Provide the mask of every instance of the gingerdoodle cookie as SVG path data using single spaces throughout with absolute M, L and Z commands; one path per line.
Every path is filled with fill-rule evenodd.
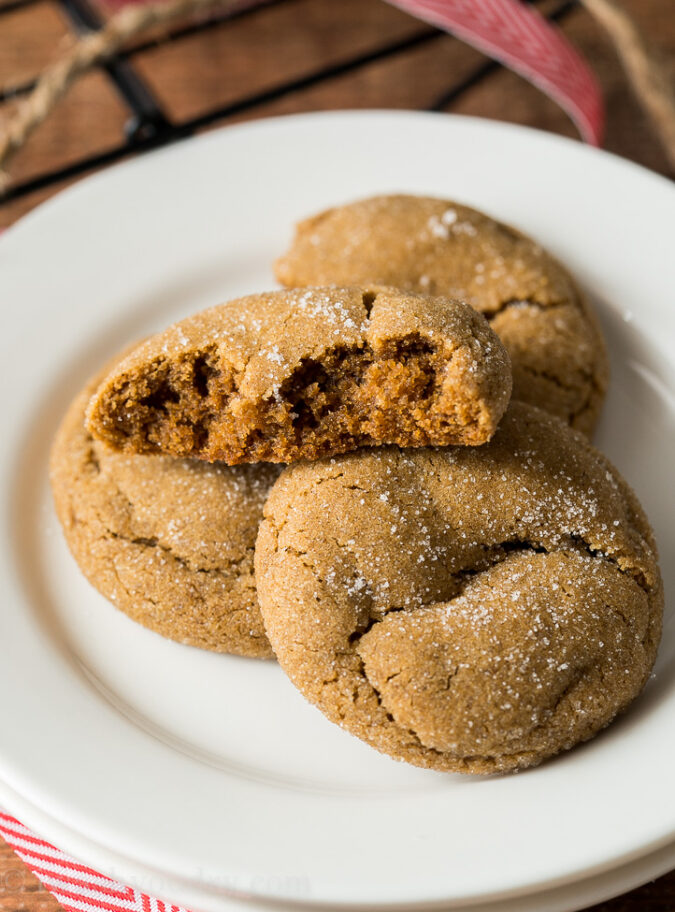
M 419 766 L 468 773 L 488 773 L 530 766 L 595 735 L 637 696 L 650 674 L 660 637 L 663 597 L 653 535 L 634 494 L 604 456 L 557 418 L 524 403 L 512 403 L 492 440 L 481 448 L 412 449 L 382 448 L 290 467 L 280 475 L 268 498 L 256 546 L 256 578 L 265 627 L 280 664 L 300 691 L 329 718 L 384 753 Z
M 72 403 L 59 429 L 52 449 L 50 478 L 56 509 L 70 550 L 88 581 L 128 616 L 165 637 L 205 649 L 256 657 L 272 657 L 259 612 L 253 569 L 253 550 L 264 501 L 280 469 L 269 465 L 232 467 L 170 457 L 122 455 L 92 438 L 84 426 L 85 409 L 102 376 L 97 377 Z
M 283 285 L 293 286 L 376 282 L 421 292 L 466 300 L 485 315 L 511 355 L 513 371 L 513 398 L 542 407 L 588 435 L 594 428 L 605 396 L 608 379 L 607 355 L 598 324 L 584 297 L 567 271 L 534 241 L 514 229 L 464 205 L 438 199 L 401 195 L 376 197 L 325 211 L 300 223 L 290 250 L 276 262 L 276 275 Z
M 483 443 L 492 435 L 508 403 L 511 387 L 510 364 L 503 346 L 483 318 L 464 303 L 416 295 L 385 288 L 334 287 L 271 292 L 239 299 L 192 316 L 145 342 L 109 374 L 93 398 L 87 417 L 92 435 L 124 451 L 189 456 L 232 464 L 261 461 L 284 462 L 344 452 L 361 446 L 388 443 L 410 446 Z

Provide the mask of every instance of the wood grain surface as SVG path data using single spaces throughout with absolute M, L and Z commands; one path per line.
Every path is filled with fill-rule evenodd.
M 443 110 L 509 121 L 577 137 L 567 116 L 551 101 L 514 74 L 489 64 L 485 57 L 450 36 L 443 35 L 378 0 L 286 0 L 233 21 L 194 30 L 186 22 L 171 41 L 161 30 L 129 47 L 128 62 L 151 89 L 161 110 L 175 123 L 183 123 L 219 105 L 224 113 L 208 127 L 265 116 L 328 109 L 376 107 Z M 105 72 L 98 70 L 85 77 L 32 138 L 11 165 L 12 185 L 16 186 L 96 155 L 105 155 L 122 144 L 129 111 Z M 588 13 L 577 4 L 560 20 L 560 27 L 589 60 L 603 87 L 608 118 L 605 148 L 668 176 L 668 164 L 652 129 L 631 92 L 610 42 Z M 12 11 L 0 16 L 0 120 L 20 102 L 21 90 L 74 39 L 70 24 L 57 0 L 39 0 L 24 4 L 0 0 L 0 6 L 12 5 Z M 0 839 L 0 912 L 57 912 L 62 908 Z M 675 54 L 675 12 L 672 0 L 623 0 L 652 41 L 673 61 Z M 675 876 L 675 871 L 651 884 L 593 908 L 598 912 L 671 912 L 675 909 Z M 72 181 L 67 177 L 0 204 L 0 228 L 5 227 Z M 102 16 L 110 15 L 104 0 L 95 0 Z M 554 0 L 538 4 L 545 12 L 556 6 Z M 329 78 L 314 79 L 325 68 L 333 68 Z M 295 84 L 294 89 L 280 93 L 279 87 Z

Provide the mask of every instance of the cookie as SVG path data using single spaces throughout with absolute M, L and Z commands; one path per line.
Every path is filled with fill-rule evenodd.
M 94 397 L 88 413 L 88 426 L 94 436 L 121 450 L 195 457 L 232 464 L 263 461 L 285 462 L 343 452 L 365 445 L 481 444 L 491 436 L 509 400 L 511 384 L 508 355 L 484 319 L 462 302 L 403 293 L 394 289 L 350 287 L 281 291 L 247 297 L 205 311 L 176 324 L 139 347 L 108 376 Z
M 405 450 L 382 448 L 290 467 L 282 472 L 268 498 L 257 541 L 255 562 L 259 599 L 267 632 L 278 660 L 292 681 L 327 717 L 386 754 L 419 766 L 466 773 L 490 773 L 534 765 L 595 735 L 637 696 L 650 674 L 660 637 L 663 594 L 652 531 L 633 493 L 604 456 L 560 420 L 524 403 L 512 403 L 493 439 L 483 447 Z
M 572 277 L 557 261 L 527 236 L 473 209 L 445 200 L 401 195 L 377 197 L 328 210 L 300 223 L 290 251 L 276 262 L 276 275 L 283 284 L 293 286 L 376 282 L 415 291 L 464 299 L 484 314 L 509 351 L 513 369 L 513 398 L 542 407 L 589 435 L 600 413 L 608 382 L 608 366 L 604 342 L 594 315 Z
M 258 607 L 253 568 L 253 550 L 264 501 L 280 469 L 270 465 L 231 467 L 169 457 L 124 455 L 93 439 L 83 424 L 86 406 L 102 378 L 98 377 L 74 399 L 59 429 L 51 453 L 50 478 L 56 510 L 70 550 L 89 583 L 131 618 L 165 637 L 205 649 L 255 657 L 272 656 Z

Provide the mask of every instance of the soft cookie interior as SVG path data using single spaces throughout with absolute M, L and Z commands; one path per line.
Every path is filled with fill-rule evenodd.
M 203 319 L 186 321 L 148 343 L 105 381 L 90 407 L 89 425 L 94 435 L 118 448 L 219 460 L 232 464 L 261 461 L 284 462 L 342 452 L 364 445 L 395 443 L 406 446 L 484 443 L 493 433 L 510 395 L 510 372 L 506 353 L 483 319 L 462 303 L 410 295 L 388 290 L 327 289 L 296 294 L 281 292 L 233 303 L 207 313 Z
M 85 407 L 106 371 L 92 380 L 73 401 L 60 426 L 51 451 L 50 477 L 56 509 L 68 547 L 85 577 L 104 596 L 135 621 L 165 637 L 200 648 L 255 657 L 272 657 L 257 602 L 253 566 L 253 550 L 266 496 L 280 469 L 266 464 L 232 467 L 158 455 L 123 454 L 92 438 L 84 426 Z
M 408 195 L 377 196 L 329 209 L 299 223 L 290 249 L 275 262 L 277 278 L 284 284 L 294 286 L 346 282 L 379 283 L 419 292 L 461 298 L 483 313 L 507 348 L 513 364 L 513 398 L 544 408 L 588 435 L 593 429 L 606 394 L 608 371 L 607 356 L 599 325 L 585 297 L 565 268 L 532 238 L 474 209 L 448 200 Z

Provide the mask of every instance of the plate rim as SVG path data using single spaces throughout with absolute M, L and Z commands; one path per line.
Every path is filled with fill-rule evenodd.
M 166 872 L 147 868 L 132 859 L 116 854 L 51 819 L 25 799 L 18 796 L 0 779 L 0 810 L 4 809 L 35 833 L 62 851 L 101 874 L 153 897 L 186 909 L 207 912 L 232 912 L 236 909 L 251 907 L 252 911 L 275 908 L 280 912 L 320 912 L 328 907 L 295 899 L 291 906 L 285 900 L 275 901 L 271 907 L 264 898 L 234 895 L 224 892 L 210 891 L 204 885 L 183 881 L 172 882 Z M 541 890 L 536 886 L 474 901 L 467 906 L 460 901 L 449 904 L 442 901 L 422 905 L 415 903 L 413 912 L 473 912 L 514 912 L 513 904 L 518 903 L 517 912 L 549 912 L 549 908 L 559 912 L 571 912 L 621 896 L 671 871 L 675 862 L 675 841 L 670 840 L 608 866 L 588 872 L 586 876 L 544 885 Z M 164 878 L 166 886 L 154 892 L 148 891 L 147 884 L 158 875 Z M 409 902 L 398 906 L 386 906 L 394 912 L 412 912 Z M 615 877 L 624 871 L 619 891 L 614 888 Z M 377 910 L 384 907 L 359 904 L 360 908 Z M 348 910 L 354 908 L 351 904 L 329 907 Z M 49 838 L 49 830 L 58 836 L 57 841 Z M 556 892 L 563 891 L 564 899 Z
M 1 236 L 6 237 L 22 228 L 35 217 L 39 217 L 53 205 L 60 205 L 62 201 L 107 179 L 110 174 L 119 174 L 157 156 L 180 148 L 185 145 L 215 141 L 223 133 L 248 132 L 259 128 L 264 129 L 273 125 L 324 119 L 331 120 L 362 118 L 367 121 L 373 117 L 399 117 L 403 120 L 412 117 L 422 120 L 446 120 L 505 133 L 528 134 L 539 141 L 571 147 L 576 152 L 609 161 L 632 172 L 637 171 L 645 178 L 659 182 L 664 190 L 675 192 L 673 182 L 663 175 L 639 163 L 604 148 L 592 146 L 579 139 L 554 133 L 541 128 L 472 115 L 410 109 L 364 108 L 348 109 L 324 110 L 267 116 L 232 124 L 226 124 L 195 136 L 181 137 L 172 142 L 133 154 L 120 161 L 78 178 L 73 183 L 54 194 L 23 215 L 3 231 Z

